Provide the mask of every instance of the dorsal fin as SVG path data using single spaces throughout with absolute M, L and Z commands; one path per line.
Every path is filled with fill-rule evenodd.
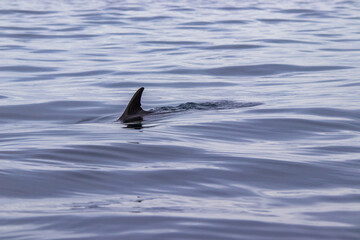
M 143 109 L 141 107 L 141 98 L 144 88 L 145 87 L 142 87 L 138 89 L 131 99 L 124 112 L 119 119 L 119 120 L 124 122 L 133 115 L 135 115 L 138 113 L 143 111 Z

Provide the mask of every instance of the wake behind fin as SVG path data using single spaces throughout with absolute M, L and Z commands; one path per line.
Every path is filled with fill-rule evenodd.
M 141 100 L 142 94 L 144 90 L 144 87 L 142 87 L 138 89 L 131 99 L 124 112 L 118 120 L 123 121 L 121 122 L 126 122 L 138 120 L 142 120 L 142 118 L 141 114 L 146 112 L 141 108 Z

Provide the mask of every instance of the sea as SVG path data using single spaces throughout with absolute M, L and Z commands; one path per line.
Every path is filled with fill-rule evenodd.
M 360 240 L 360 0 L 237 0 L 191 0 L 143 0 L 0 0 L 0 240 L 148 240 L 293 240 L 297 239 Z M 143 109 L 152 111 L 140 121 L 124 124 L 118 120 L 134 93 L 141 87 L 145 87 L 141 101 Z

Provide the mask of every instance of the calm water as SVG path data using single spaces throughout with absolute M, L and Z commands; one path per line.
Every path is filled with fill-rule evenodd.
M 159 1 L 61 0 L 1 0 L 0 5 L 0 183 L 0 239 L 272 239 L 360 239 L 360 1 Z M 144 85 L 143 107 L 165 113 L 150 116 L 135 128 L 116 122 L 134 92 Z

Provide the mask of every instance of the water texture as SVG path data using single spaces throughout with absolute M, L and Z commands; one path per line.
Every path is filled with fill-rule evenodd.
M 60 0 L 1 0 L 0 5 L 0 172 L 0 239 L 86 239 L 223 239 L 360 239 L 360 5 L 358 1 L 160 1 Z M 117 121 L 132 95 L 140 87 L 145 87 L 142 108 L 158 113 L 147 116 L 141 123 L 125 125 Z

